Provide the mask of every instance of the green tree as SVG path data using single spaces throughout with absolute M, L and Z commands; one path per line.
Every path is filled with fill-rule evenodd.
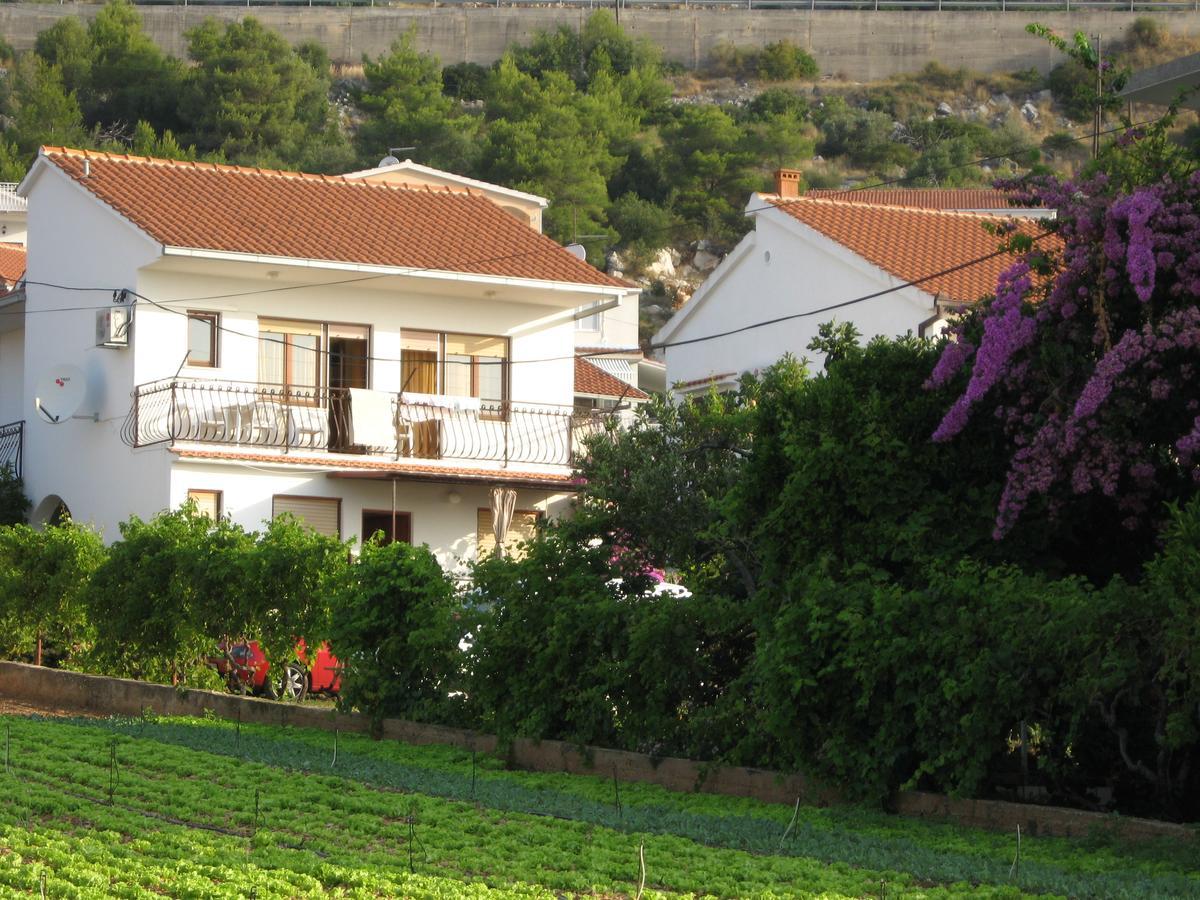
M 349 148 L 328 98 L 329 80 L 316 72 L 280 35 L 264 27 L 258 20 L 248 17 L 241 21 L 228 23 L 224 28 L 211 19 L 188 32 L 189 55 L 195 64 L 188 72 L 180 109 L 191 129 L 185 138 L 202 152 L 219 152 L 235 163 L 302 168 L 311 171 L 343 170 L 351 161 Z
M 414 50 L 411 34 L 406 34 L 394 42 L 389 53 L 374 61 L 364 60 L 365 85 L 356 96 L 357 103 L 370 116 L 358 129 L 356 140 L 360 160 L 372 165 L 392 147 L 414 147 L 413 156 L 426 164 L 460 172 L 469 170 L 473 153 L 477 118 L 457 114 L 453 100 L 445 94 L 441 71 L 437 58 Z
M 177 105 L 184 69 L 179 61 L 164 54 L 142 28 L 141 16 L 129 0 L 110 0 L 91 23 L 87 31 L 92 49 L 89 83 L 77 86 L 87 124 L 127 132 L 139 121 L 144 120 L 159 130 L 179 127 Z
M 608 221 L 619 234 L 622 245 L 641 253 L 663 246 L 669 241 L 671 231 L 675 223 L 671 212 L 658 204 L 642 199 L 631 192 L 620 197 L 609 206 L 607 213 Z
M 39 531 L 22 524 L 0 527 L 0 634 L 4 634 L 0 651 L 8 655 L 18 654 L 32 658 L 35 665 L 43 665 L 44 651 L 60 659 L 77 655 L 88 638 L 89 620 L 83 597 L 89 579 L 104 558 L 105 553 L 100 536 L 86 528 L 69 523 L 62 525 L 49 525 Z
M 758 179 L 750 167 L 754 158 L 748 148 L 744 133 L 728 113 L 719 107 L 689 105 L 678 108 L 673 117 L 662 129 L 664 167 L 673 189 L 675 210 L 695 237 L 738 238 L 748 226 L 741 213 L 750 192 L 759 186 Z
M 78 146 L 87 141 L 82 115 L 74 93 L 69 92 L 64 84 L 61 70 L 35 54 L 22 54 L 10 78 L 13 82 L 10 104 L 12 124 L 5 133 L 22 156 L 32 156 L 42 144 Z

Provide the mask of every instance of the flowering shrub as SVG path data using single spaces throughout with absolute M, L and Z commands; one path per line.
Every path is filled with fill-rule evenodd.
M 1200 175 L 1169 177 L 1129 189 L 1102 174 L 1079 183 L 1042 177 L 1023 186 L 1024 198 L 1058 210 L 1052 227 L 1062 240 L 1061 250 L 1048 251 L 1042 241 L 1000 279 L 995 301 L 957 326 L 957 342 L 948 344 L 928 384 L 939 387 L 969 365 L 970 379 L 933 434 L 935 442 L 953 439 L 972 417 L 990 413 L 1002 422 L 1011 450 L 1010 463 L 995 522 L 995 537 L 1003 537 L 1036 504 L 1053 515 L 1078 502 L 1129 532 L 1150 538 L 1161 524 L 1166 502 L 1188 498 L 1200 479 L 1200 368 Z

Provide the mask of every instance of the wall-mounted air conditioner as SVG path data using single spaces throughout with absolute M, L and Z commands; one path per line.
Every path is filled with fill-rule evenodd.
M 119 306 L 97 311 L 96 319 L 96 346 L 110 348 L 124 348 L 129 346 L 129 336 L 132 320 L 130 308 Z

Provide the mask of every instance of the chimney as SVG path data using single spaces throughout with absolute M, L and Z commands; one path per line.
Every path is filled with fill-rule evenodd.
M 803 182 L 803 177 L 800 170 L 781 168 L 775 172 L 775 191 L 778 196 L 785 199 L 796 198 L 800 195 L 800 188 Z

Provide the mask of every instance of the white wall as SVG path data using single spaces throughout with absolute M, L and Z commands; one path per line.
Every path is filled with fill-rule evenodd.
M 0 425 L 20 420 L 24 413 L 23 397 L 24 393 L 24 332 L 22 327 L 14 330 L 0 332 Z M 4 316 L 6 312 L 0 310 L 0 316 Z
M 222 490 L 223 514 L 247 529 L 259 529 L 271 517 L 274 494 L 341 498 L 342 539 L 359 540 L 363 510 L 391 510 L 392 486 L 388 481 L 330 478 L 327 470 L 318 473 L 249 466 L 181 461 L 175 464 L 171 478 L 171 507 L 177 507 L 185 503 L 188 490 Z M 396 510 L 411 514 L 413 543 L 428 545 L 448 572 L 461 571 L 463 560 L 475 559 L 477 510 L 490 506 L 490 486 L 471 484 L 439 484 L 399 481 L 396 490 Z M 569 504 L 568 496 L 543 490 L 519 489 L 517 509 L 539 509 L 554 517 L 563 513 Z M 460 497 L 457 503 L 449 502 L 452 490 Z
M 95 348 L 95 308 L 110 306 L 112 290 L 136 285 L 138 268 L 156 258 L 158 247 L 115 216 L 59 171 L 48 166 L 31 187 L 29 220 L 27 310 L 24 353 L 25 371 L 20 417 L 26 420 L 24 471 L 26 490 L 38 513 L 53 495 L 63 498 L 77 521 L 95 524 L 110 541 L 117 537 L 116 524 L 134 513 L 148 516 L 168 505 L 169 463 L 164 449 L 154 448 L 134 453 L 120 442 L 120 427 L 130 408 L 133 379 L 133 351 Z M 72 419 L 56 426 L 45 422 L 34 410 L 32 387 L 42 373 L 57 363 L 73 364 L 84 371 L 89 387 L 79 415 L 96 415 L 100 420 Z
M 622 298 L 618 306 L 599 314 L 599 330 L 585 330 L 579 329 L 575 331 L 575 345 L 579 347 L 602 347 L 627 350 L 639 347 L 639 296 L 633 295 Z
M 27 212 L 0 212 L 0 242 L 23 244 L 27 243 Z
M 726 332 L 750 324 L 815 310 L 901 283 L 827 239 L 807 237 L 805 227 L 777 213 L 756 216 L 756 232 L 751 232 L 714 272 L 702 290 L 684 308 L 690 315 L 665 340 L 673 342 Z M 931 316 L 934 299 L 910 287 L 875 299 L 837 310 L 756 328 L 723 338 L 665 349 L 668 385 L 729 373 L 738 374 L 767 367 L 789 352 L 799 359 L 807 356 L 816 370 L 822 365 L 822 355 L 805 349 L 821 324 L 832 320 L 853 322 L 866 340 L 878 335 L 894 336 L 917 331 L 920 323 Z

